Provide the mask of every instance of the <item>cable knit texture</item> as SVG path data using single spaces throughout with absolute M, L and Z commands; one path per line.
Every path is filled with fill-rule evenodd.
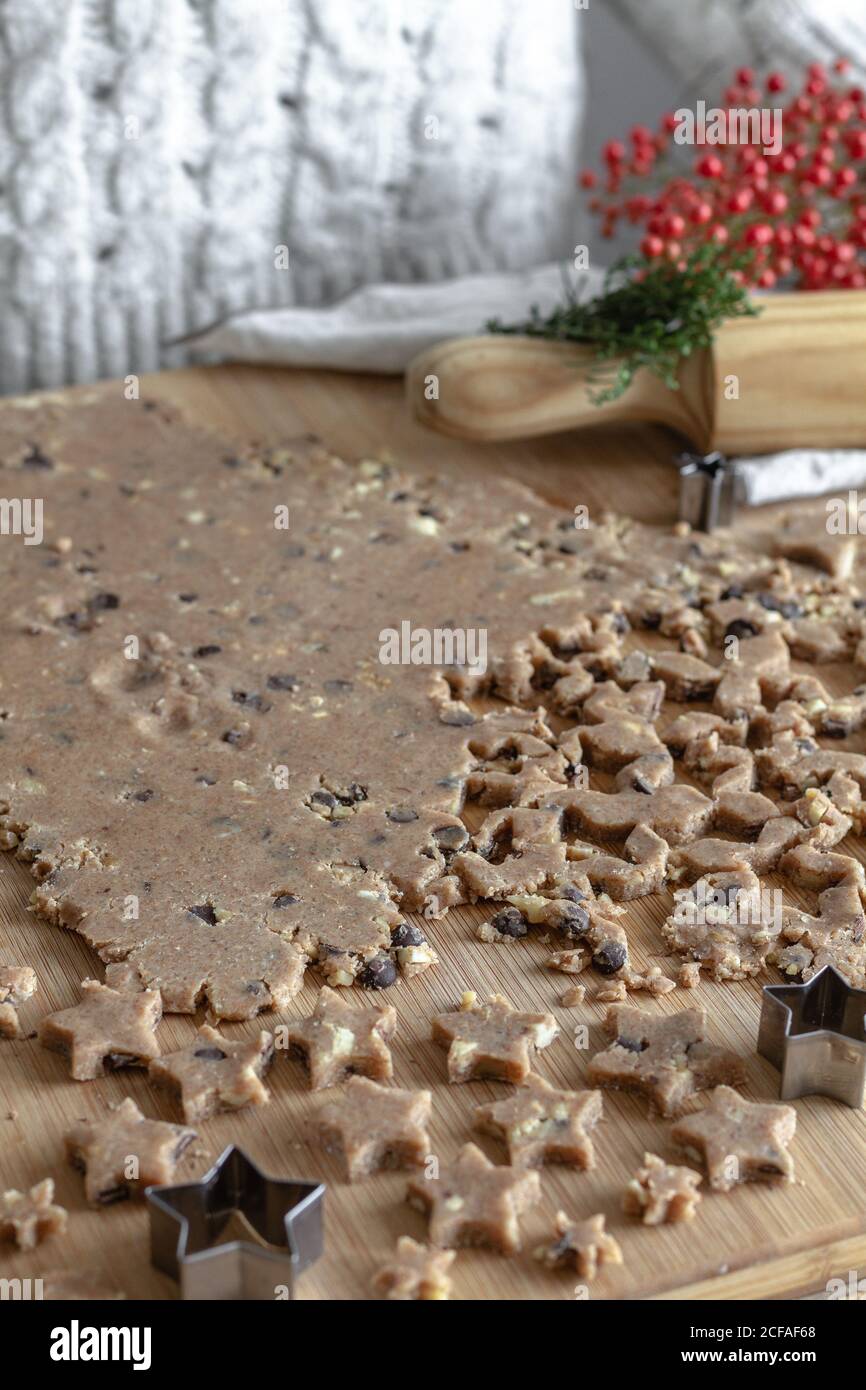
M 365 281 L 435 279 L 476 270 L 531 265 L 565 254 L 572 238 L 574 173 L 582 88 L 574 7 L 558 0 L 236 0 L 1 0 L 0 28 L 0 391 L 8 393 L 179 364 L 184 350 L 164 344 L 244 308 L 330 302 Z M 288 268 L 279 268 L 279 246 L 289 247 Z

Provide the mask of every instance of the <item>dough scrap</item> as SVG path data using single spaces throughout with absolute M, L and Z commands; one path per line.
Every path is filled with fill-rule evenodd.
M 450 1298 L 452 1282 L 448 1272 L 456 1257 L 455 1251 L 440 1250 L 419 1243 L 407 1236 L 401 1236 L 397 1242 L 394 1257 L 375 1274 L 373 1281 L 373 1290 L 384 1298 L 393 1301 L 444 1301 Z

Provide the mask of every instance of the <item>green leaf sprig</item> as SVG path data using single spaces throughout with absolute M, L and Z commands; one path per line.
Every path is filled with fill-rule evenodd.
M 527 321 L 507 326 L 497 319 L 485 325 L 490 333 L 517 334 L 595 345 L 598 366 L 589 373 L 589 380 L 599 385 L 589 398 L 596 406 L 623 396 L 639 369 L 646 368 L 658 375 L 670 389 L 678 389 L 678 370 L 683 359 L 711 345 L 715 331 L 724 320 L 760 313 L 731 272 L 738 268 L 728 252 L 723 264 L 714 246 L 705 245 L 690 253 L 683 268 L 633 255 L 622 258 L 607 270 L 601 294 L 583 303 L 571 292 L 566 302 L 544 317 L 534 305 Z

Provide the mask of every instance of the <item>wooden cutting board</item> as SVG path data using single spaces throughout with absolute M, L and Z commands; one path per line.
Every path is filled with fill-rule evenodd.
M 798 1101 L 797 1184 L 779 1191 L 759 1186 L 705 1198 L 695 1223 L 647 1230 L 620 1212 L 620 1193 L 647 1148 L 672 1157 L 665 1122 L 650 1118 L 637 1098 L 605 1093 L 605 1121 L 598 1132 L 598 1166 L 591 1174 L 550 1167 L 542 1172 L 543 1204 L 526 1218 L 524 1255 L 509 1260 L 485 1251 L 461 1251 L 455 1267 L 456 1296 L 471 1299 L 573 1299 L 575 1278 L 542 1271 L 528 1253 L 549 1231 L 558 1206 L 578 1216 L 603 1211 L 625 1254 L 624 1266 L 605 1269 L 592 1287 L 592 1298 L 734 1298 L 788 1295 L 822 1289 L 828 1278 L 866 1265 L 866 1116 L 819 1097 Z M 195 421 L 240 440 L 256 437 L 271 442 L 312 429 L 339 451 L 356 455 L 387 449 L 413 469 L 518 477 L 559 505 L 638 512 L 643 520 L 670 522 L 675 514 L 676 482 L 669 441 L 660 431 L 623 429 L 504 445 L 473 445 L 431 436 L 410 421 L 396 380 L 225 366 L 165 374 L 145 380 L 145 392 L 173 400 Z M 176 1286 L 149 1266 L 147 1213 L 139 1202 L 93 1212 L 84 1205 L 80 1177 L 63 1165 L 62 1136 L 69 1124 L 131 1094 L 148 1115 L 176 1121 L 173 1105 L 134 1070 L 83 1085 L 69 1080 L 63 1060 L 31 1041 L 0 1043 L 0 1190 L 55 1175 L 59 1199 L 70 1211 L 69 1231 L 26 1256 L 0 1246 L 0 1277 L 37 1277 L 60 1267 L 89 1272 L 135 1298 L 174 1298 Z M 443 964 L 389 994 L 401 1020 L 394 1051 L 396 1084 L 434 1090 L 433 1150 L 446 1159 L 471 1137 L 471 1108 L 508 1091 L 485 1081 L 451 1088 L 444 1081 L 444 1053 L 429 1041 L 428 1016 L 455 1004 L 465 988 L 504 992 L 520 1008 L 553 1009 L 563 1036 L 537 1059 L 537 1071 L 558 1085 L 580 1086 L 588 1055 L 604 1043 L 599 1025 L 605 1007 L 591 1003 L 599 978 L 586 973 L 587 1003 L 577 1010 L 557 1006 L 569 979 L 539 968 L 546 950 L 528 941 L 511 948 L 481 945 L 471 931 L 484 909 L 462 908 L 428 928 Z M 270 1078 L 273 1100 L 268 1107 L 200 1125 L 201 1142 L 179 1172 L 182 1179 L 200 1175 L 228 1142 L 239 1142 L 264 1169 L 283 1176 L 321 1176 L 328 1182 L 326 1255 L 301 1282 L 301 1298 L 365 1298 L 371 1276 L 401 1233 L 423 1236 L 423 1218 L 404 1203 L 405 1176 L 387 1174 L 350 1188 L 341 1182 L 337 1163 L 303 1142 L 303 1123 L 323 1099 L 306 1091 L 300 1066 L 280 1056 Z M 76 982 L 101 968 L 81 939 L 35 920 L 25 907 L 33 882 L 21 864 L 0 854 L 0 964 L 31 963 L 39 975 L 39 994 L 23 1018 L 30 1025 L 44 1012 L 76 1003 Z M 657 1001 L 634 995 L 634 1003 L 656 1012 L 697 1002 L 709 1009 L 712 1037 L 747 1057 L 752 1099 L 773 1099 L 777 1075 L 754 1051 L 761 991 L 756 983 L 704 984 Z M 658 927 L 671 900 L 666 896 L 630 904 L 628 921 L 637 964 L 663 963 Z M 165 1051 L 187 1044 L 195 1028 L 194 1019 L 170 1015 L 159 1031 Z M 578 1023 L 590 1024 L 590 1053 L 574 1048 L 573 1031 Z M 292 1012 L 308 1012 L 317 991 L 309 985 Z M 253 1032 L 258 1025 L 227 1024 L 229 1037 Z M 482 1137 L 482 1148 L 501 1161 L 499 1146 Z M 845 675 L 822 668 L 842 689 Z M 274 1027 L 280 1016 L 268 1015 L 260 1023 Z M 787 888 L 790 901 L 809 901 Z

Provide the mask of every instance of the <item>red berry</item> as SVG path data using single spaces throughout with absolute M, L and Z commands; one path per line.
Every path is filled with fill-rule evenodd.
M 597 184 L 597 176 L 594 171 L 587 169 L 582 172 L 580 176 L 580 186 L 586 189 L 594 188 Z
M 787 86 L 787 81 L 783 74 L 777 72 L 773 72 L 768 75 L 766 84 L 768 92 L 780 92 L 785 90 Z
M 673 214 L 667 219 L 666 228 L 665 228 L 667 235 L 675 238 L 681 236 L 685 230 L 686 224 L 684 218 L 678 214 Z
M 851 63 L 847 58 L 839 57 L 833 61 L 833 70 L 839 74 L 845 74 L 851 69 Z
M 747 188 L 742 188 L 733 193 L 728 200 L 727 207 L 731 212 L 736 214 L 744 212 L 748 210 L 753 200 L 753 195 L 751 189 Z
M 609 140 L 604 146 L 602 151 L 603 157 L 608 164 L 615 164 L 621 162 L 625 155 L 625 147 L 621 141 L 615 140 Z
M 768 214 L 776 216 L 780 215 L 786 211 L 788 207 L 788 197 L 781 189 L 775 189 L 765 193 L 761 200 L 762 207 Z
M 807 180 L 817 186 L 827 186 L 832 180 L 832 175 L 830 169 L 824 164 L 815 164 L 810 170 L 807 176 Z
M 773 240 L 774 234 L 773 228 L 768 223 L 754 223 L 747 228 L 745 235 L 745 240 L 748 245 L 757 246 L 763 246 L 768 244 Z
M 735 74 L 737 82 L 742 86 L 748 86 L 753 83 L 755 76 L 753 69 L 745 66 L 738 69 Z
M 690 220 L 697 225 L 701 225 L 709 221 L 713 214 L 712 206 L 706 202 L 699 202 L 692 210 L 690 214 Z
M 664 251 L 665 245 L 662 239 L 656 235 L 649 235 L 644 237 L 640 244 L 640 249 L 644 256 L 652 258 L 660 256 Z
M 700 176 L 711 178 L 719 178 L 725 170 L 720 159 L 714 155 L 705 155 L 698 159 L 695 165 L 695 170 Z
M 776 282 L 776 274 L 772 268 L 766 268 L 761 273 L 756 283 L 763 288 L 771 288 Z

